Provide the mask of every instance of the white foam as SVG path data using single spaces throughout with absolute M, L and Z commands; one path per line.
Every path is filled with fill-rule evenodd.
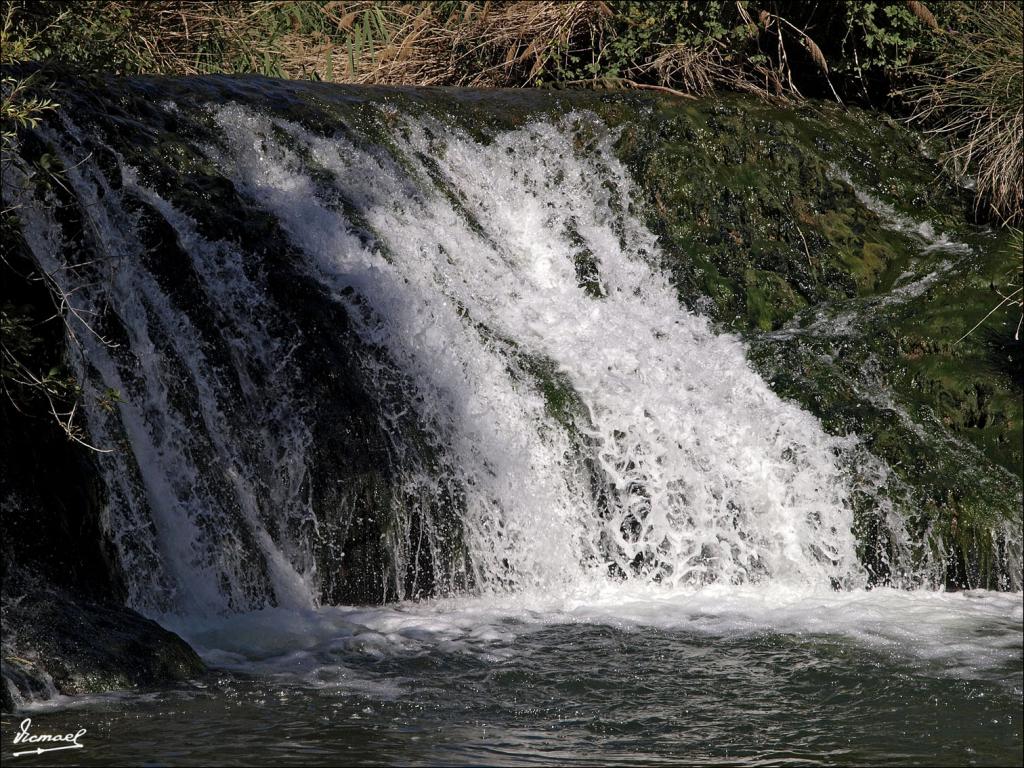
M 359 147 L 342 136 L 320 137 L 292 124 L 232 106 L 214 111 L 229 151 L 209 150 L 237 187 L 274 215 L 310 259 L 315 275 L 340 296 L 353 287 L 367 302 L 360 331 L 368 342 L 384 345 L 401 370 L 410 375 L 422 420 L 438 433 L 450 468 L 467 492 L 464 524 L 478 585 L 485 589 L 574 584 L 589 578 L 603 579 L 609 563 L 627 576 L 679 584 L 760 580 L 856 584 L 864 580 L 854 552 L 846 485 L 835 459 L 845 444 L 825 434 L 813 416 L 778 398 L 748 366 L 739 339 L 712 331 L 706 319 L 684 309 L 658 264 L 656 240 L 631 213 L 631 181 L 612 153 L 607 131 L 597 150 L 585 156 L 574 148 L 575 130 L 605 130 L 587 115 L 570 115 L 562 124 L 536 123 L 500 135 L 485 145 L 446 125 L 412 119 L 395 136 L 404 162 Z M 572 458 L 572 436 L 545 411 L 538 384 L 525 375 L 517 355 L 549 360 L 571 384 L 587 412 L 576 425 L 605 485 L 602 509 Z M 594 260 L 603 298 L 596 298 L 579 282 L 575 260 L 582 249 Z M 307 156 L 334 178 L 326 187 L 308 174 Z M 277 141 L 274 128 L 287 132 L 305 154 Z M 342 201 L 359 210 L 366 222 L 348 221 Z M 368 245 L 354 234 L 368 223 L 374 238 Z
M 887 227 L 910 237 L 920 244 L 922 253 L 939 252 L 962 255 L 971 253 L 972 249 L 968 244 L 955 240 L 945 232 L 937 232 L 933 223 L 926 220 L 918 221 L 898 211 L 891 205 L 856 184 L 848 172 L 832 167 L 830 172 L 833 177 L 842 181 L 851 187 L 858 200 L 870 210 L 877 214 Z
M 212 663 L 234 669 L 320 682 L 362 676 L 365 660 L 428 654 L 467 654 L 498 663 L 529 647 L 527 635 L 546 628 L 574 624 L 607 625 L 627 632 L 654 629 L 693 636 L 712 643 L 719 637 L 733 641 L 779 633 L 800 642 L 840 642 L 878 653 L 886 661 L 905 664 L 926 675 L 954 675 L 965 678 L 997 678 L 1018 666 L 1022 647 L 1022 594 L 981 591 L 952 593 L 888 589 L 836 591 L 802 587 L 709 585 L 699 589 L 675 589 L 635 583 L 606 584 L 561 595 L 527 592 L 499 597 L 446 599 L 373 608 L 329 607 L 303 613 L 270 609 L 256 613 L 202 621 L 171 619 L 171 627 L 188 639 Z M 1020 687 L 1017 678 L 1005 680 Z

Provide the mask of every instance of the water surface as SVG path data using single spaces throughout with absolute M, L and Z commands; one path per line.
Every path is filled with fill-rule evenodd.
M 39 733 L 89 729 L 82 751 L 26 759 L 26 764 L 274 765 L 279 764 L 471 764 L 1002 765 L 1021 764 L 1021 596 L 980 592 L 952 594 L 887 590 L 841 593 L 714 587 L 691 592 L 610 588 L 568 598 L 479 598 L 371 608 L 331 608 L 307 612 L 275 610 L 177 626 L 215 668 L 207 678 L 174 691 L 52 702 L 3 720 L 4 757 L 9 757 L 12 729 L 27 715 Z

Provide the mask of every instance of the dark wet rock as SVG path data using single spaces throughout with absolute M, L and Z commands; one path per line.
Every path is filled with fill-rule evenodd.
M 128 608 L 111 603 L 99 603 L 55 589 L 45 589 L 16 596 L 8 595 L 3 604 L 4 645 L 3 654 L 4 710 L 9 711 L 17 703 L 43 698 L 54 692 L 68 695 L 149 688 L 187 680 L 202 674 L 205 668 L 198 656 L 180 637 Z
M 5 712 L 27 701 L 42 700 L 59 693 L 73 694 L 155 686 L 192 677 L 202 672 L 203 664 L 183 640 L 123 605 L 126 593 L 122 574 L 102 520 L 107 492 L 97 470 L 94 451 L 68 438 L 32 392 L 16 392 L 17 403 L 7 394 L 0 395 L 0 530 L 0 565 L 3 577 L 0 599 L 2 618 L 2 705 Z M 36 369 L 60 369 L 64 356 L 63 324 L 46 320 L 53 316 L 53 306 L 41 283 L 17 279 L 11 272 L 27 268 L 12 248 L 3 263 L 2 298 L 5 309 L 15 306 L 26 312 L 40 340 L 31 352 Z

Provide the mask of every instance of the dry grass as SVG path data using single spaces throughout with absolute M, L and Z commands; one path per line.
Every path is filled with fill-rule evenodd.
M 576 55 L 600 65 L 605 47 L 612 39 L 613 8 L 599 0 L 502 0 L 404 3 L 373 0 L 336 0 L 332 2 L 265 0 L 250 2 L 203 0 L 148 0 L 144 2 L 110 1 L 91 4 L 90 27 L 116 30 L 113 45 L 129 70 L 167 74 L 242 73 L 255 71 L 285 77 L 365 84 L 486 87 L 522 87 L 550 81 L 560 62 Z M 664 45 L 658 55 L 634 63 L 619 76 L 601 75 L 572 83 L 596 86 L 653 88 L 681 94 L 704 95 L 722 86 L 767 97 L 799 97 L 786 55 L 786 39 L 800 42 L 827 73 L 824 55 L 805 33 L 781 17 L 764 12 L 756 24 L 740 2 L 736 7 L 747 20 L 752 40 L 767 34 L 777 64 L 744 66 L 743 59 L 717 40 L 693 46 L 681 44 Z
M 925 130 L 948 140 L 949 149 L 944 156 L 945 169 L 955 178 L 965 180 L 973 174 L 979 208 L 1004 223 L 1021 223 L 1024 219 L 1024 30 L 1024 12 L 1018 2 L 1005 2 L 982 9 L 970 29 L 948 35 L 936 61 L 918 69 L 921 84 L 903 92 L 914 106 L 913 120 L 923 125 Z
M 602 33 L 602 21 L 612 13 L 604 3 L 581 0 L 571 2 L 517 0 L 512 2 L 463 3 L 458 11 L 447 16 L 436 6 L 428 4 L 407 4 L 395 10 L 389 19 L 388 36 L 383 47 L 362 46 L 358 58 L 348 57 L 349 70 L 343 75 L 346 81 L 368 84 L 405 84 L 486 87 L 528 85 L 547 67 L 553 58 L 565 54 L 580 40 L 596 48 Z M 342 22 L 354 24 L 372 9 L 348 11 Z M 371 3 L 346 3 L 345 6 L 375 5 Z
M 716 84 L 720 83 L 725 72 L 728 68 L 721 48 L 713 43 L 709 43 L 699 48 L 683 45 L 668 45 L 651 61 L 651 68 L 661 83 L 675 87 L 693 95 L 705 95 L 714 91 Z
M 445 85 L 476 87 L 522 87 L 557 81 L 570 60 L 592 64 L 594 75 L 567 83 L 612 87 L 645 87 L 701 96 L 723 86 L 767 97 L 800 98 L 788 58 L 794 45 L 801 45 L 827 78 L 828 65 L 821 50 L 805 31 L 776 14 L 762 11 L 755 22 L 743 2 L 735 2 L 735 12 L 748 31 L 750 48 L 761 53 L 756 64 L 718 39 L 705 36 L 699 44 L 665 43 L 623 65 L 620 42 L 616 66 L 608 68 L 608 49 L 622 29 L 621 11 L 601 0 L 457 0 L 446 2 L 381 2 L 377 0 L 259 0 L 251 3 L 234 0 L 106 0 L 90 3 L 81 23 L 78 58 L 86 57 L 97 35 L 116 56 L 98 62 L 120 73 L 194 74 L 259 72 L 278 76 L 364 84 Z M 46 19 L 46 8 L 69 5 L 45 0 L 2 2 L 18 6 L 22 14 Z M 63 40 L 65 48 L 77 41 Z
M 117 41 L 127 60 L 142 62 L 146 71 L 191 75 L 217 71 L 272 73 L 285 77 L 368 84 L 452 85 L 482 87 L 527 85 L 550 64 L 553 57 L 567 54 L 579 40 L 596 49 L 600 44 L 602 21 L 612 13 L 603 2 L 540 0 L 445 4 L 431 3 L 383 3 L 372 0 L 324 2 L 293 2 L 281 0 L 235 2 L 164 0 L 137 2 L 113 1 L 94 5 L 92 23 L 100 25 L 130 15 L 132 24 Z
M 680 44 L 668 45 L 651 61 L 638 65 L 635 71 L 637 77 L 656 80 L 665 86 L 670 86 L 689 94 L 707 95 L 719 88 L 749 93 L 765 99 L 798 100 L 804 98 L 794 83 L 787 43 L 798 42 L 824 77 L 835 99 L 841 101 L 829 78 L 829 66 L 821 49 L 805 31 L 781 16 L 761 10 L 755 23 L 743 2 L 736 2 L 738 18 L 745 25 L 752 49 L 761 55 L 755 58 L 730 49 L 719 40 L 709 41 L 699 46 Z M 765 51 L 761 41 L 766 41 L 771 50 Z
M 113 2 L 93 4 L 91 24 L 118 30 L 117 47 L 124 51 L 124 58 L 156 73 L 190 75 L 212 72 L 232 37 L 232 28 L 242 29 L 246 3 L 203 1 L 193 2 Z M 118 25 L 116 20 L 128 16 L 132 19 L 129 25 Z
M 730 53 L 718 42 L 709 42 L 700 47 L 678 44 L 665 46 L 659 54 L 648 63 L 635 69 L 634 78 L 653 79 L 665 87 L 672 88 L 683 94 L 699 96 L 709 95 L 721 88 L 749 93 L 765 99 L 788 98 L 800 98 L 800 93 L 788 87 L 785 71 L 772 67 L 760 66 L 749 68 L 740 67 L 730 60 Z

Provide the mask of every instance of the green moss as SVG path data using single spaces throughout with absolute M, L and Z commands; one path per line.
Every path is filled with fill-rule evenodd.
M 764 330 L 771 330 L 777 328 L 800 308 L 806 306 L 807 302 L 780 276 L 772 272 L 762 270 L 748 269 L 745 273 L 745 298 L 749 322 L 751 326 Z
M 576 434 L 581 423 L 585 423 L 587 416 L 586 407 L 564 372 L 558 369 L 554 361 L 541 355 L 518 352 L 516 356 L 544 398 L 547 413 L 571 433 Z
M 892 251 L 886 243 L 865 242 L 862 248 L 859 260 L 844 260 L 856 282 L 861 293 L 870 293 L 877 286 L 879 274 L 885 270 L 894 257 Z
M 752 361 L 777 392 L 815 413 L 832 434 L 857 433 L 865 447 L 892 469 L 886 487 L 855 493 L 863 560 L 873 564 L 877 580 L 896 579 L 885 564 L 893 543 L 878 520 L 881 500 L 892 500 L 918 540 L 916 558 L 937 557 L 947 585 L 1005 586 L 1007 566 L 997 530 L 1008 521 L 1019 526 L 1022 470 L 1021 391 L 1008 327 L 954 343 L 1000 299 L 991 287 L 1019 266 L 1020 254 L 1008 254 L 1000 239 L 973 228 L 966 218 L 967 194 L 936 183 L 937 167 L 923 155 L 916 135 L 865 112 L 818 105 L 796 112 L 726 98 L 714 103 L 661 104 L 644 127 L 625 130 L 618 149 L 646 193 L 648 223 L 660 237 L 665 261 L 685 304 L 708 307 L 717 322 L 748 335 Z M 864 205 L 841 174 L 912 221 L 927 222 L 972 247 L 972 256 L 923 250 L 921 243 Z M 919 290 L 901 294 L 898 288 L 930 276 Z

